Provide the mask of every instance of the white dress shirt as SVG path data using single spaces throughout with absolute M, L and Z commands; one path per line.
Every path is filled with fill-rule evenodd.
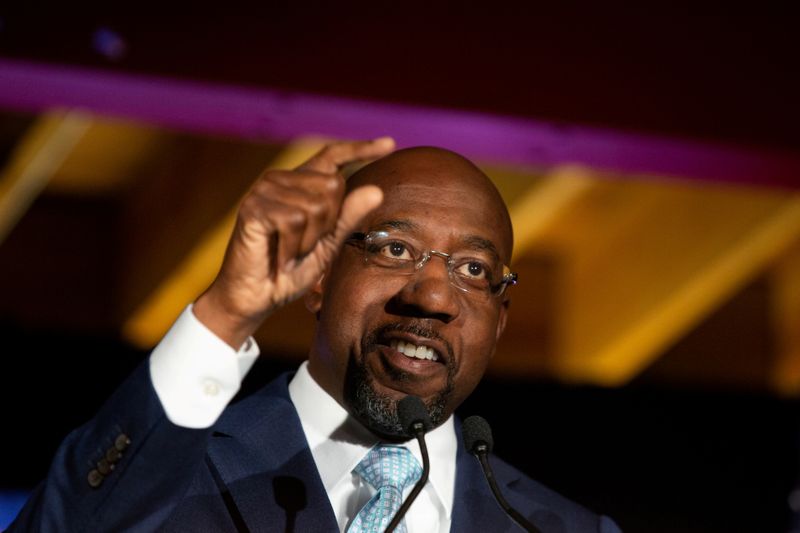
M 351 472 L 370 449 L 379 439 L 348 414 L 346 410 L 315 382 L 307 370 L 307 363 L 303 362 L 289 386 L 290 396 L 299 414 L 304 431 L 324 486 L 328 494 L 341 531 L 345 528 L 376 491 L 357 474 Z M 446 532 L 450 531 L 451 511 L 453 502 L 457 447 L 453 420 L 451 416 L 446 422 L 425 435 L 431 466 L 429 480 L 408 511 L 405 518 L 409 532 Z M 403 444 L 411 451 L 421 466 L 422 460 L 418 442 L 414 439 Z M 404 498 L 412 490 L 413 485 L 406 488 Z
M 151 379 L 155 390 L 169 420 L 179 426 L 191 428 L 206 428 L 212 425 L 238 391 L 244 378 L 259 354 L 259 349 L 251 337 L 238 352 L 214 334 L 194 316 L 191 305 L 186 308 L 151 354 L 149 362 Z
M 150 359 L 150 374 L 156 392 L 168 418 L 177 425 L 194 428 L 209 427 L 215 422 L 240 388 L 241 382 L 260 352 L 252 337 L 237 353 L 194 317 L 190 305 L 181 315 L 153 352 Z M 343 531 L 363 506 L 376 491 L 352 471 L 378 439 L 348 414 L 310 375 L 305 362 L 301 365 L 289 386 L 289 394 L 296 408 L 313 457 L 330 500 L 340 530 Z M 444 424 L 426 434 L 431 470 L 428 482 L 406 514 L 405 520 L 409 532 L 449 532 L 454 493 L 457 445 L 453 420 L 451 416 Z M 404 444 L 422 465 L 421 452 L 415 439 Z

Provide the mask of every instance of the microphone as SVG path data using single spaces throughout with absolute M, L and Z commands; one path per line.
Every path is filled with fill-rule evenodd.
M 410 506 L 421 491 L 428 479 L 430 471 L 430 463 L 427 448 L 424 437 L 425 433 L 432 428 L 432 423 L 426 408 L 421 399 L 415 396 L 409 395 L 398 402 L 397 409 L 399 418 L 402 426 L 407 435 L 415 437 L 418 441 L 423 461 L 423 471 L 420 478 L 387 527 L 385 533 L 391 533 L 398 526 Z
M 493 439 L 491 429 L 487 421 L 479 416 L 471 416 L 464 420 L 462 427 L 463 438 L 466 449 L 477 457 L 481 465 L 486 479 L 496 500 L 509 517 L 513 519 L 519 526 L 531 533 L 540 533 L 540 530 L 509 504 L 502 495 L 498 487 L 492 470 L 488 460 L 488 455 L 493 449 Z

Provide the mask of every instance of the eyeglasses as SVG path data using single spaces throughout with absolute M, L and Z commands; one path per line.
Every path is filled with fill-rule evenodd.
M 411 238 L 386 231 L 374 231 L 367 233 L 353 233 L 347 243 L 363 247 L 365 262 L 391 270 L 398 274 L 409 275 L 423 268 L 433 256 L 440 256 L 446 263 L 451 284 L 462 291 L 478 298 L 485 299 L 502 295 L 508 286 L 517 284 L 518 277 L 516 273 L 511 272 L 510 268 L 488 253 L 484 254 L 471 250 L 450 254 L 431 249 L 423 250 Z

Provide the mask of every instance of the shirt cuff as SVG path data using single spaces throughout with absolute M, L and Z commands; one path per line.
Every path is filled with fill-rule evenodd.
M 195 317 L 190 304 L 182 313 L 152 353 L 149 361 L 150 375 L 156 393 L 169 420 L 176 425 L 189 428 L 207 428 L 214 424 L 239 389 L 242 381 L 260 353 L 254 338 L 250 337 L 238 352 L 219 338 Z

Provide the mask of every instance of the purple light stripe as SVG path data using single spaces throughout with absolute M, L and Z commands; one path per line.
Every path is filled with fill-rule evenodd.
M 581 163 L 601 170 L 796 188 L 800 187 L 800 158 L 786 154 L 622 133 L 598 128 L 556 125 L 538 121 L 471 112 L 372 102 L 263 89 L 252 89 L 105 72 L 74 67 L 48 65 L 0 59 L 0 107 L 31 112 L 60 107 L 79 107 L 101 114 L 124 117 L 179 130 L 282 142 L 301 136 L 314 134 L 339 138 L 370 138 L 381 135 L 392 135 L 400 146 L 433 145 L 449 148 L 481 161 L 540 166 L 568 163 Z

